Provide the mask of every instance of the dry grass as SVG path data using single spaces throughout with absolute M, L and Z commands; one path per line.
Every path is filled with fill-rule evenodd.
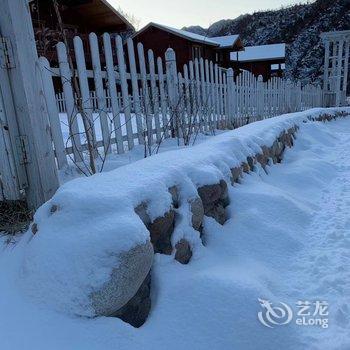
M 7 234 L 13 234 L 25 231 L 28 227 L 32 219 L 32 211 L 28 209 L 27 205 L 25 201 L 0 201 L 0 232 Z

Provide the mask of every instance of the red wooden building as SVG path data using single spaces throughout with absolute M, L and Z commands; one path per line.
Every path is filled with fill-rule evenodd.
M 245 47 L 244 51 L 231 52 L 231 65 L 235 70 L 239 70 L 243 69 L 252 72 L 256 76 L 263 75 L 264 82 L 274 76 L 282 77 L 285 67 L 285 52 L 286 46 L 284 43 L 256 46 Z
M 165 51 L 169 48 L 173 48 L 176 54 L 177 67 L 179 71 L 182 71 L 183 65 L 196 58 L 200 58 L 207 59 L 219 64 L 222 67 L 229 67 L 231 63 L 230 58 L 230 52 L 235 51 L 243 50 L 243 45 L 240 39 L 239 35 L 233 35 L 218 37 L 207 37 L 186 31 L 151 22 L 139 31 L 133 35 L 134 43 L 142 42 L 145 50 L 152 49 L 156 57 L 164 57 Z
M 103 34 L 104 32 L 115 33 L 122 35 L 131 34 L 135 31 L 133 26 L 129 23 L 125 17 L 114 8 L 105 0 L 58 0 L 59 8 L 63 23 L 64 32 L 68 40 L 72 56 L 74 59 L 73 49 L 73 40 L 74 36 L 79 35 L 82 39 L 84 44 L 87 57 L 87 64 L 89 64 L 88 34 L 91 32 L 98 34 Z M 30 0 L 30 9 L 34 30 L 38 53 L 40 55 L 46 56 L 53 65 L 56 63 L 57 59 L 55 46 L 57 42 L 62 40 L 62 35 L 59 29 L 57 17 L 52 1 L 46 0 Z

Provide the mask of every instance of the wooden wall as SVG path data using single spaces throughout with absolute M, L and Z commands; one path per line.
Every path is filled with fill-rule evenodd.
M 239 68 L 240 69 L 246 70 L 252 73 L 257 77 L 261 74 L 263 76 L 263 80 L 266 81 L 270 79 L 271 77 L 271 65 L 274 64 L 280 64 L 285 63 L 285 60 L 281 59 L 276 60 L 255 61 L 249 62 L 239 62 L 231 61 L 232 69 L 233 67 L 236 72 Z M 282 77 L 283 75 L 283 70 L 280 70 L 277 75 L 278 77 Z
M 189 61 L 193 59 L 192 54 L 192 46 L 200 46 L 202 51 L 202 58 L 215 62 L 215 48 L 204 44 L 191 42 L 191 41 L 168 32 L 154 27 L 150 27 L 143 32 L 136 35 L 134 38 L 135 45 L 139 42 L 143 44 L 145 52 L 152 48 L 155 56 L 164 57 L 165 52 L 168 48 L 172 48 L 176 52 L 177 70 L 182 72 L 184 64 L 188 64 Z

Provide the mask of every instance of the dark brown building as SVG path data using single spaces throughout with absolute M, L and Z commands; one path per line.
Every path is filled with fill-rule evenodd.
M 87 64 L 89 64 L 88 36 L 90 32 L 94 32 L 99 35 L 105 32 L 123 35 L 129 34 L 134 32 L 134 27 L 115 9 L 105 0 L 58 0 L 59 7 L 59 11 L 61 15 L 65 34 L 68 40 L 69 47 L 72 51 L 74 36 L 78 35 L 82 38 L 85 48 L 85 52 L 87 56 Z M 30 9 L 39 56 L 46 56 L 51 63 L 55 64 L 57 60 L 55 45 L 62 40 L 62 34 L 59 29 L 57 16 L 52 1 L 46 0 L 32 0 L 30 3 Z
M 263 75 L 264 82 L 274 76 L 282 77 L 285 69 L 285 43 L 280 44 L 276 44 L 256 46 L 245 47 L 244 51 L 236 52 L 231 52 L 231 65 L 236 71 L 241 69 L 249 71 L 256 76 Z
M 163 57 L 167 49 L 171 48 L 175 50 L 178 71 L 182 71 L 183 65 L 196 58 L 200 58 L 207 59 L 219 64 L 222 67 L 230 67 L 230 52 L 242 50 L 243 46 L 241 41 L 238 35 L 233 35 L 218 37 L 207 37 L 190 32 L 154 23 L 150 23 L 133 35 L 135 44 L 141 42 L 145 50 L 152 49 L 156 57 Z

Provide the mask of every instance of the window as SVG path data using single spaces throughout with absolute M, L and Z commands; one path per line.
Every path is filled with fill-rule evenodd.
M 192 45 L 192 58 L 193 60 L 197 58 L 198 59 L 200 59 L 202 56 L 202 50 L 201 46 L 194 45 L 193 47 Z
M 274 71 L 281 70 L 285 70 L 285 63 L 281 63 L 283 64 L 271 64 L 271 70 Z

